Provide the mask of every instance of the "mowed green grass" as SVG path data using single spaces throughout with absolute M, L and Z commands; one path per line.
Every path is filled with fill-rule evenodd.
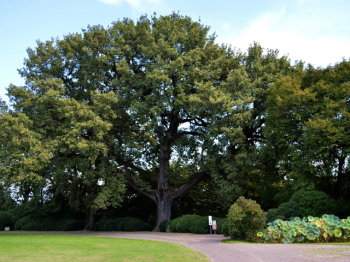
M 203 253 L 180 245 L 170 243 L 154 241 L 131 239 L 124 239 L 101 237 L 67 236 L 59 235 L 31 235 L 9 234 L 0 234 L 0 261 L 90 261 L 182 261 L 210 261 Z

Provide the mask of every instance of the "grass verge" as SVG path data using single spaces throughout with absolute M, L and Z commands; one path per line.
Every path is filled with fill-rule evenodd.
M 182 261 L 210 261 L 203 253 L 180 245 L 170 243 L 154 241 L 131 239 L 122 239 L 102 237 L 69 236 L 55 235 L 22 235 L 0 234 L 0 247 L 1 261 L 97 261 Z
M 261 244 L 264 242 L 260 241 L 262 242 L 258 242 L 243 240 L 235 240 L 229 239 L 225 239 L 220 241 L 223 243 L 228 244 Z

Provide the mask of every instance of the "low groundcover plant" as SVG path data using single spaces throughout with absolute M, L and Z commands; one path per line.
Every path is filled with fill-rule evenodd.
M 321 218 L 309 216 L 302 219 L 298 217 L 291 217 L 289 221 L 284 221 L 280 219 L 277 219 L 272 222 L 267 223 L 268 227 L 262 232 L 257 233 L 257 236 L 263 238 L 265 243 L 306 243 L 329 242 L 348 242 L 350 239 L 350 216 L 345 219 L 340 219 L 337 216 L 324 214 Z

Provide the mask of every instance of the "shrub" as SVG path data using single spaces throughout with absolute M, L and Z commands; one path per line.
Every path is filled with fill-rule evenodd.
M 160 232 L 166 232 L 166 228 L 168 224 L 169 220 L 164 220 L 160 223 L 159 228 Z
M 222 234 L 226 237 L 230 236 L 229 233 L 228 227 L 229 229 L 228 223 L 228 219 L 227 221 L 223 223 L 222 228 Z
M 179 223 L 181 228 L 180 232 L 187 233 L 206 234 L 210 232 L 209 231 L 208 218 L 197 215 L 183 215 Z
M 4 230 L 5 227 L 10 227 L 10 229 L 13 229 L 14 224 L 13 226 L 12 218 L 11 214 L 10 214 L 6 212 L 1 212 L 0 215 L 0 230 Z
M 152 230 L 152 226 L 142 221 L 141 219 L 137 218 L 129 217 L 125 217 L 127 218 L 106 219 L 102 219 L 98 222 L 94 224 L 94 230 L 97 231 L 150 231 Z
M 42 225 L 43 229 L 41 230 L 50 231 L 54 231 L 56 226 L 57 220 L 51 217 L 47 217 L 43 222 L 43 227 Z
M 14 226 L 14 229 L 17 230 L 26 230 L 25 227 L 29 224 L 31 217 L 31 215 L 30 215 L 23 217 L 17 220 L 17 221 Z
M 80 230 L 84 229 L 85 223 L 85 221 L 83 220 L 79 220 L 79 221 L 71 219 L 66 219 L 61 222 L 62 224 L 62 231 L 73 231 Z
M 337 212 L 336 214 L 341 218 L 346 218 L 350 213 L 350 202 L 346 201 L 342 199 L 339 199 L 336 201 L 337 205 Z
M 278 209 L 273 209 L 268 211 L 267 220 L 268 222 L 273 221 L 276 219 L 288 219 L 291 217 L 295 217 L 320 216 L 323 214 L 337 214 L 337 205 L 335 201 L 329 196 L 325 193 L 320 191 L 305 191 L 301 190 L 294 193 L 289 201 L 281 204 Z
M 184 215 L 182 216 L 170 221 L 164 222 L 162 226 L 162 232 L 165 232 L 166 226 L 170 224 L 170 231 L 173 232 L 191 233 L 200 234 L 209 234 L 210 230 L 208 218 L 208 216 L 190 215 Z M 217 221 L 217 228 L 216 233 L 221 234 L 223 225 L 227 219 L 228 218 L 215 218 L 215 217 L 212 219 Z
M 176 230 L 181 226 L 180 220 L 181 222 L 182 217 L 177 217 L 179 218 L 176 218 L 172 220 L 171 221 L 169 225 L 170 225 L 170 231 L 173 232 L 181 232 Z M 177 228 L 178 223 L 179 225 Z
M 269 209 L 266 216 L 266 219 L 268 222 L 273 221 L 277 219 L 279 219 L 284 220 L 285 218 L 286 217 L 282 214 L 281 214 L 279 209 L 277 208 L 272 208 L 274 209 Z
M 147 229 L 149 230 L 149 227 L 146 226 L 149 225 L 141 220 L 142 219 L 136 218 L 129 218 L 125 220 L 124 225 L 124 230 L 127 231 L 143 231 Z
M 256 233 L 262 230 L 266 224 L 266 214 L 261 208 L 255 201 L 248 199 L 243 198 L 245 197 L 240 197 L 229 209 L 227 226 L 228 233 L 231 239 L 252 239 L 256 237 Z
M 217 222 L 217 234 L 223 234 L 223 226 L 227 221 L 228 223 L 228 219 L 226 218 L 215 218 L 215 219 Z
M 48 231 L 70 231 L 81 230 L 83 229 L 85 225 L 85 221 L 83 220 L 66 219 L 62 220 L 58 220 L 52 217 L 35 217 L 31 215 L 28 215 L 24 217 L 19 219 L 18 219 L 14 226 L 15 230 L 25 230 Z

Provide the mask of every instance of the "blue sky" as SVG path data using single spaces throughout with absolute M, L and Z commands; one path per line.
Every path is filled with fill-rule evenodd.
M 228 0 L 214 1 L 194 0 L 68 0 L 0 0 L 0 97 L 7 102 L 6 89 L 10 84 L 23 85 L 24 81 L 18 74 L 17 69 L 23 67 L 23 61 L 26 56 L 26 49 L 36 47 L 36 40 L 46 41 L 57 37 L 62 39 L 63 35 L 78 32 L 90 25 L 100 24 L 106 27 L 113 22 L 126 17 L 136 20 L 143 14 L 151 15 L 155 12 L 159 15 L 167 15 L 174 11 L 189 16 L 194 20 L 201 19 L 202 23 L 211 27 L 211 32 L 217 32 L 217 43 L 225 43 L 245 51 L 253 41 L 259 42 L 264 48 L 277 49 L 283 54 L 289 54 L 291 61 L 302 60 L 316 67 L 326 67 L 342 60 L 350 58 L 350 0 L 334 0 L 330 1 L 320 0 L 248 0 L 244 1 Z

